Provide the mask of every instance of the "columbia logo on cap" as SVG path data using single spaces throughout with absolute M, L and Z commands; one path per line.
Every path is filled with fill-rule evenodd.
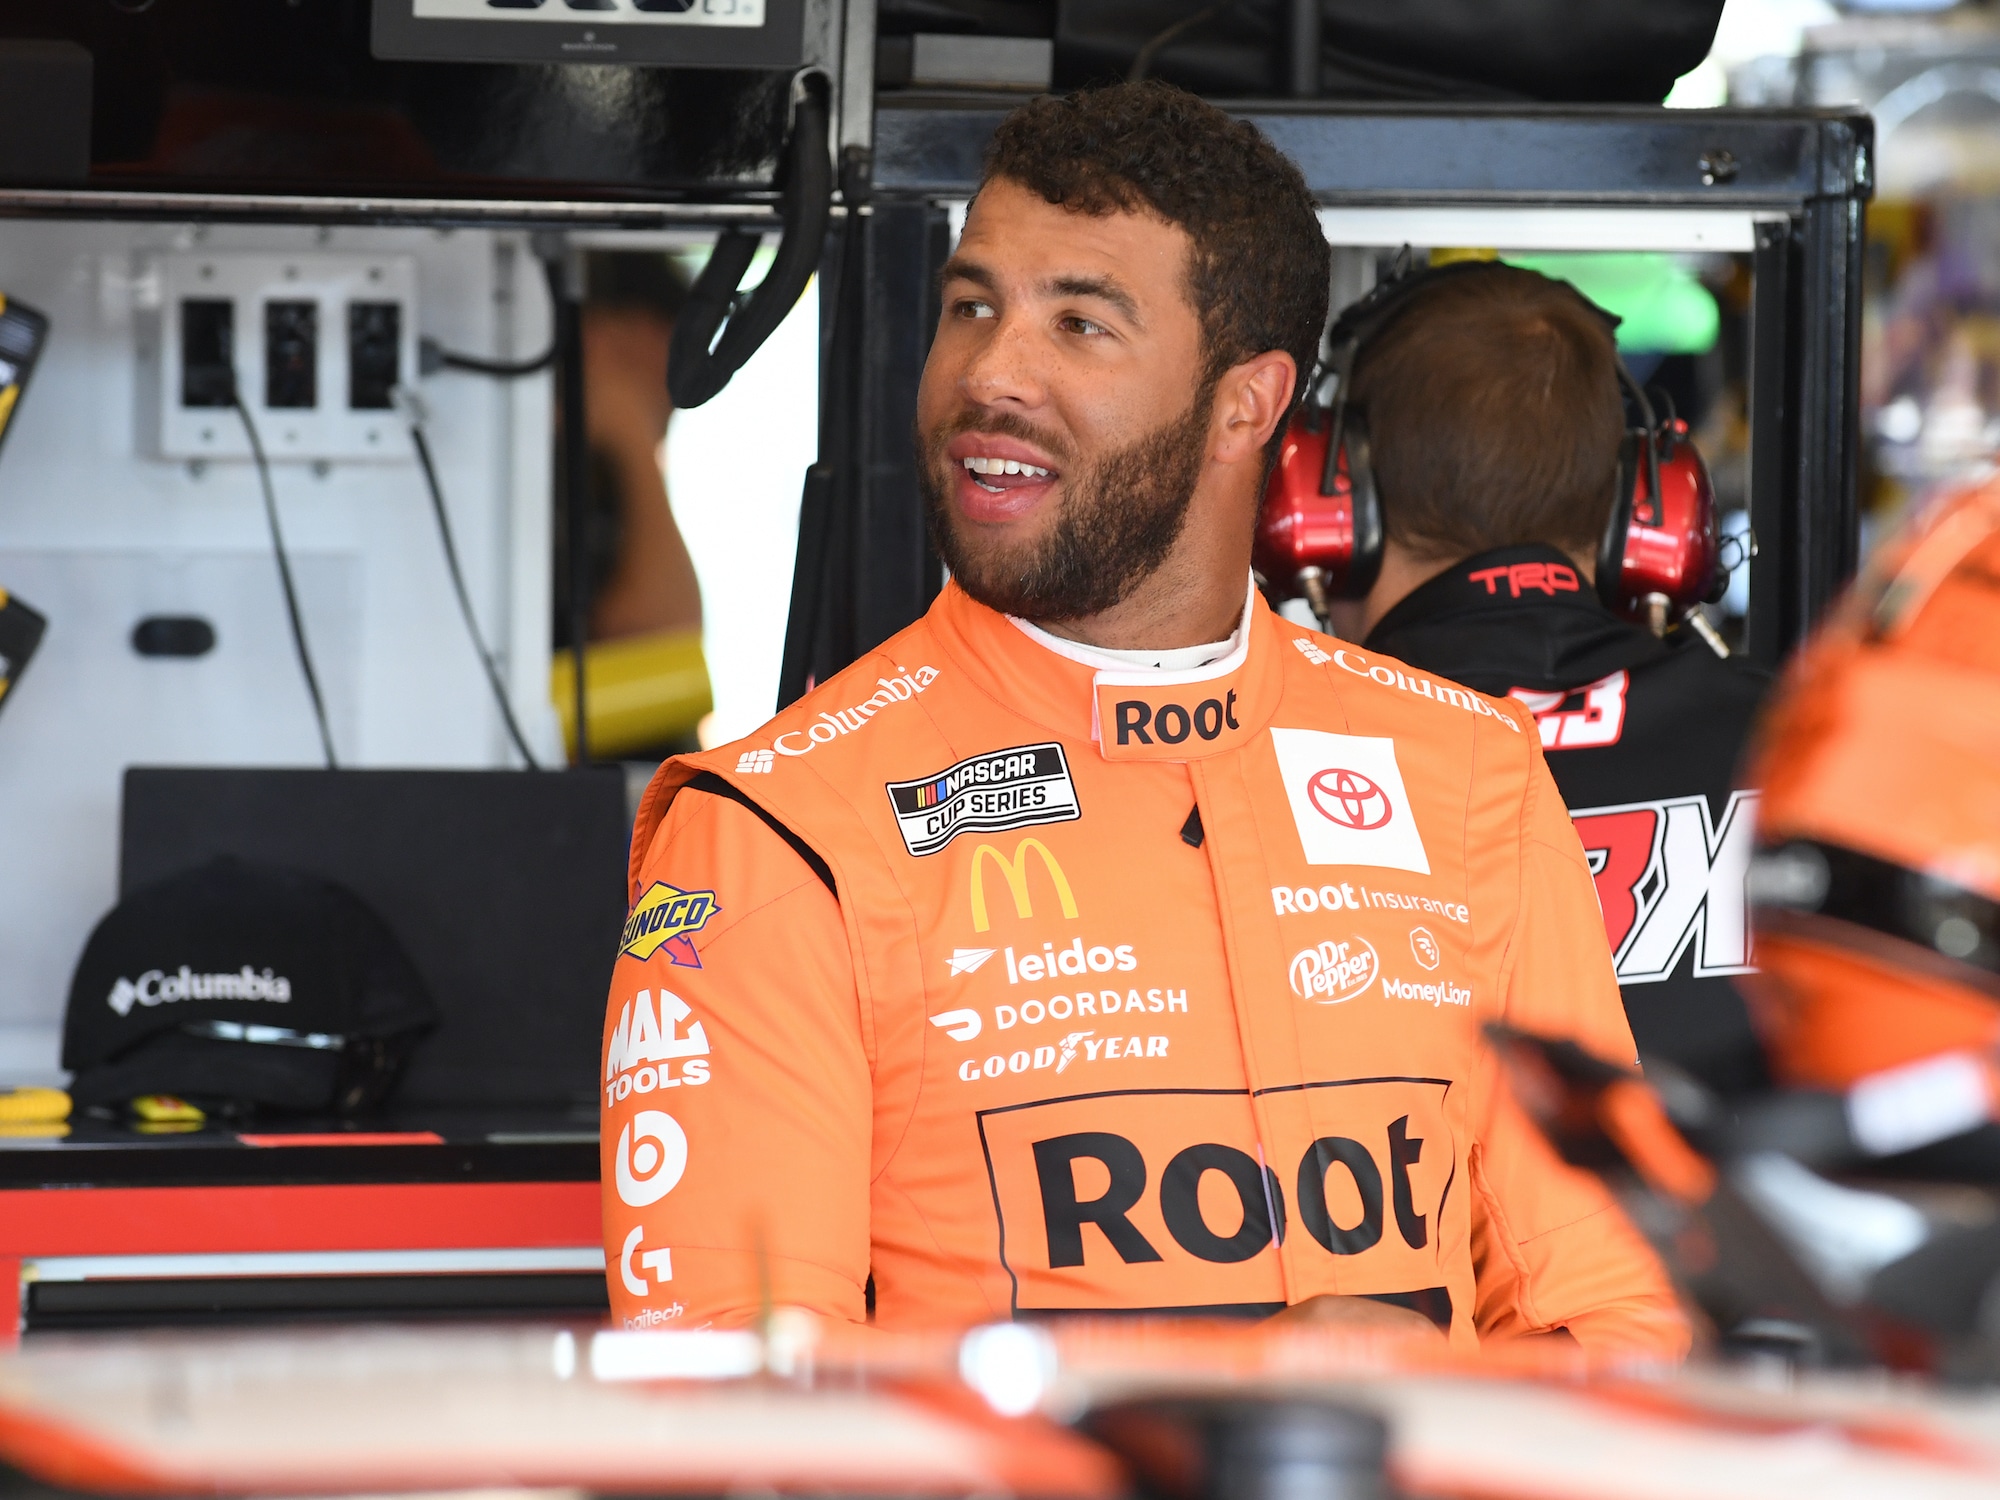
M 122 1017 L 130 1013 L 135 1004 L 148 1007 L 188 1000 L 244 1000 L 286 1003 L 293 997 L 289 978 L 275 975 L 269 967 L 258 973 L 246 965 L 234 973 L 195 974 L 184 964 L 175 974 L 156 969 L 144 972 L 137 981 L 122 977 L 116 980 L 106 999 L 111 1009 Z

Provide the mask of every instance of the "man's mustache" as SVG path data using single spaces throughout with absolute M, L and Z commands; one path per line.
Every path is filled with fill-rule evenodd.
M 1074 454 L 1070 444 L 1023 418 L 1011 414 L 967 411 L 940 425 L 926 445 L 926 451 L 934 458 L 941 458 L 943 450 L 953 438 L 966 433 L 1010 437 L 1037 446 L 1066 470 L 1072 466 Z

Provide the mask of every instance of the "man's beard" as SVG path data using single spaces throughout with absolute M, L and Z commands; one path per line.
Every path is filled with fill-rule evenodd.
M 1035 622 L 1068 621 L 1095 615 L 1118 604 L 1157 569 L 1181 534 L 1205 458 L 1215 384 L 1207 381 L 1196 393 L 1187 411 L 1129 445 L 1084 468 L 1074 467 L 1069 454 L 1051 453 L 1061 464 L 1063 493 L 1053 527 L 1036 543 L 976 551 L 959 535 L 950 493 L 957 476 L 944 451 L 952 438 L 966 431 L 1012 436 L 1047 447 L 1046 437 L 1030 423 L 1014 417 L 970 414 L 936 432 L 921 449 L 920 480 L 932 544 L 954 578 L 971 597 L 996 610 Z

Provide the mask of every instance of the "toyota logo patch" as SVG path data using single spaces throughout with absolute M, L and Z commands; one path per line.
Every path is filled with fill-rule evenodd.
M 1393 814 L 1393 806 L 1388 796 L 1369 778 L 1351 770 L 1334 768 L 1319 771 L 1310 778 L 1307 790 L 1313 805 L 1321 815 L 1339 826 L 1358 831 L 1374 830 L 1388 824 Z

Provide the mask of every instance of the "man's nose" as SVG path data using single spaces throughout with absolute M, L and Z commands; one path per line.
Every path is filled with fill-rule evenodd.
M 977 342 L 960 376 L 960 388 L 967 399 L 978 405 L 1035 409 L 1044 404 L 1047 396 L 1046 341 L 1038 337 L 1030 320 L 1019 316 L 1002 315 L 986 338 Z

